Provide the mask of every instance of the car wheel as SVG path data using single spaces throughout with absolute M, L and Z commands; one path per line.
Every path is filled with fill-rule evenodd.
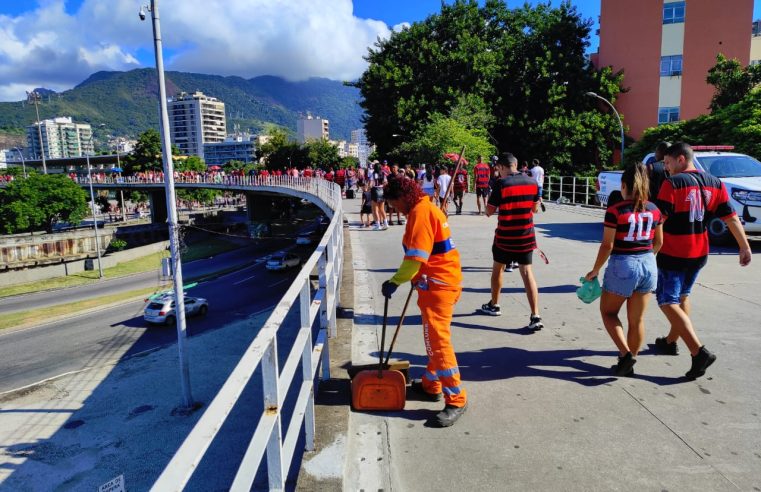
M 715 217 L 708 222 L 707 227 L 710 243 L 717 245 L 726 245 L 731 243 L 732 236 L 730 231 L 725 222 L 719 218 Z
M 208 308 L 206 305 L 202 305 L 199 309 L 199 314 L 200 316 L 204 316 L 207 314 Z
M 166 325 L 169 326 L 173 326 L 176 324 L 176 320 L 175 316 L 171 316 L 171 315 L 166 317 Z

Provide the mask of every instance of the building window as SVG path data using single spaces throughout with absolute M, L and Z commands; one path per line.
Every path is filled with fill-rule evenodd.
M 682 74 L 682 55 L 674 55 L 672 56 L 662 56 L 660 64 L 660 76 L 676 76 Z
M 665 3 L 663 7 L 663 24 L 683 23 L 685 18 L 685 1 Z
M 679 121 L 679 107 L 660 107 L 658 114 L 658 124 L 664 124 Z

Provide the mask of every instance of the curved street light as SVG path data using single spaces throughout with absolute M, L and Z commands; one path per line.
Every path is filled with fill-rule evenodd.
M 25 178 L 27 178 L 27 175 L 25 166 L 25 162 L 23 154 L 19 147 L 15 147 L 10 150 L 16 150 L 18 153 L 20 157 L 22 162 L 22 166 L 24 177 Z
M 624 158 L 624 143 L 625 145 L 624 136 L 624 128 L 619 114 L 616 109 L 611 102 L 594 92 L 589 91 L 585 93 L 586 96 L 593 97 L 603 101 L 612 109 L 616 117 L 620 127 L 621 141 L 621 163 L 623 166 Z
M 41 123 L 39 114 L 38 105 L 41 101 L 41 97 L 39 93 L 35 91 L 30 91 L 32 92 L 27 92 L 27 99 L 29 103 L 33 103 L 35 107 L 37 119 L 37 126 L 40 149 L 43 171 L 44 174 L 47 174 L 46 160 L 41 127 Z

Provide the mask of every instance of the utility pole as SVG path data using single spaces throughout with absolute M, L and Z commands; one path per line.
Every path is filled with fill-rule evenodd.
M 92 211 L 94 226 L 96 245 L 96 249 L 98 261 L 99 278 L 103 280 L 104 276 L 101 261 L 101 252 L 100 245 L 96 212 L 96 204 L 94 200 L 94 194 L 92 182 L 91 169 L 89 158 L 89 154 L 86 154 L 86 159 L 88 174 L 89 187 L 91 198 Z
M 47 174 L 46 161 L 44 148 L 42 136 L 41 125 L 38 107 L 38 103 L 40 102 L 40 94 L 35 91 L 27 92 L 28 101 L 34 104 L 36 112 L 37 121 L 37 125 L 41 156 L 43 171 L 44 174 Z

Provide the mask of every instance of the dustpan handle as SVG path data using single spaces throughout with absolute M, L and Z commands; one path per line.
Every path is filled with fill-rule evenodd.
M 382 324 L 382 334 L 380 347 L 379 364 L 379 378 L 382 378 L 383 370 L 383 357 L 386 331 L 388 312 L 389 298 L 385 296 L 384 304 L 384 308 Z
M 402 312 L 389 348 L 386 354 L 385 363 L 383 364 L 388 365 L 390 357 L 396 342 L 401 327 L 404 321 L 407 309 L 413 293 L 414 289 L 414 284 L 412 284 L 408 295 L 405 302 Z

